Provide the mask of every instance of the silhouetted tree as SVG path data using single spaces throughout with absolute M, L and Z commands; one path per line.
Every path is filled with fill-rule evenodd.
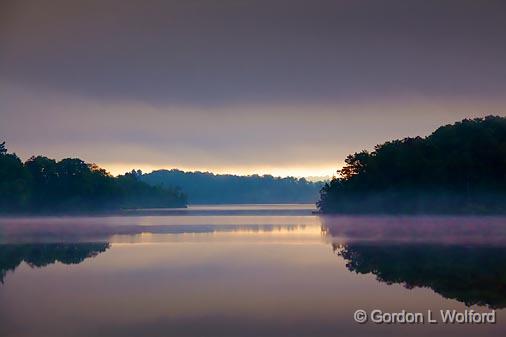
M 139 180 L 137 171 L 133 174 L 128 174 L 115 178 L 106 171 L 94 164 L 88 164 L 78 158 L 68 158 L 58 161 L 41 156 L 32 157 L 24 163 L 14 154 L 3 152 L 0 156 L 0 212 L 16 213 L 21 212 L 59 212 L 104 210 L 124 208 L 155 207 L 182 207 L 186 205 L 186 197 L 180 190 L 170 187 L 164 188 L 157 186 L 151 186 Z M 5 143 L 1 146 L 5 150 Z
M 320 193 L 320 199 L 317 204 L 320 210 L 326 213 L 339 212 L 343 213 L 386 212 L 506 212 L 506 118 L 493 116 L 483 118 L 466 119 L 453 125 L 448 125 L 441 127 L 428 137 L 407 138 L 388 142 L 376 146 L 372 152 L 363 151 L 346 157 L 344 168 L 337 172 L 340 176 L 325 184 Z
M 0 144 L 0 155 L 5 155 L 7 152 L 7 150 L 5 146 L 5 141 L 1 143 Z

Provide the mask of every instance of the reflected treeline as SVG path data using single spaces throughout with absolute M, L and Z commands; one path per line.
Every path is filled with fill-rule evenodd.
M 110 245 L 102 242 L 103 243 L 56 243 L 34 244 L 6 244 L 0 245 L 0 283 L 3 283 L 6 275 L 8 271 L 13 271 L 24 261 L 32 267 L 43 267 L 58 262 L 65 264 L 78 264 L 82 262 L 87 258 L 94 257 L 99 254 L 106 251 Z
M 408 288 L 421 287 L 428 287 L 446 298 L 454 299 L 469 305 L 481 305 L 493 308 L 506 308 L 506 247 L 474 245 L 414 244 L 399 243 L 395 244 L 363 243 L 335 244 L 334 242 L 333 247 L 336 253 L 346 260 L 346 265 L 349 270 L 362 274 L 372 273 L 376 276 L 378 281 L 389 284 L 398 283 Z
M 495 308 L 506 308 L 506 217 L 448 216 L 421 216 L 399 217 L 385 216 L 379 217 L 358 216 L 354 217 L 322 217 L 322 232 L 332 241 L 335 252 L 346 260 L 346 265 L 349 270 L 362 274 L 374 274 L 379 282 L 403 284 L 406 288 L 422 287 L 430 288 L 444 297 L 457 300 L 468 305 L 480 305 Z
M 161 234 L 193 234 L 227 232 L 265 232 L 294 231 L 306 229 L 306 224 L 198 224 L 148 224 L 144 225 L 138 224 L 139 220 L 135 218 L 125 218 L 118 222 L 113 221 L 104 223 L 104 218 L 85 218 L 81 217 L 55 218 L 33 217 L 35 218 L 11 218 L 0 222 L 0 242 L 22 242 L 27 240 L 34 241 L 46 240 L 63 242 L 78 241 L 108 241 L 112 235 L 135 235 L 144 233 Z

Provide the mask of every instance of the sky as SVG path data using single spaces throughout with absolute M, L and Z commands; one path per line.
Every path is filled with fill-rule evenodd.
M 439 126 L 466 118 L 506 114 L 506 1 L 442 0 L 273 0 L 169 1 L 94 0 L 80 1 L 58 0 L 0 0 L 0 138 L 23 159 L 39 154 L 55 158 L 78 157 L 101 166 L 116 175 L 137 167 L 145 171 L 162 168 L 210 171 L 221 173 L 309 176 L 332 176 L 347 155 L 392 139 L 429 134 Z

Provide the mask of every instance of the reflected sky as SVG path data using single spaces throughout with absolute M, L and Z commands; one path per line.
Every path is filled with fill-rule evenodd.
M 76 264 L 67 264 L 57 261 L 42 268 L 34 268 L 24 261 L 12 272 L 8 272 L 0 289 L 0 336 L 292 336 L 404 336 L 408 334 L 415 336 L 450 336 L 502 336 L 506 331 L 502 318 L 506 311 L 498 309 L 498 324 L 482 326 L 406 325 L 358 325 L 352 320 L 354 310 L 379 308 L 385 311 L 419 311 L 455 308 L 461 310 L 466 308 L 461 298 L 447 299 L 444 292 L 433 290 L 429 270 L 423 268 L 417 279 L 427 282 L 410 288 L 401 282 L 389 282 L 388 276 L 378 281 L 378 273 L 403 264 L 418 269 L 421 261 L 442 260 L 449 262 L 472 256 L 495 263 L 483 265 L 490 271 L 506 270 L 501 266 L 502 260 L 491 260 L 488 245 L 483 245 L 471 254 L 465 243 L 431 243 L 437 247 L 431 252 L 417 249 L 415 245 L 403 243 L 404 251 L 394 246 L 383 245 L 368 251 L 359 241 L 331 235 L 314 215 L 314 223 L 298 224 L 295 217 L 291 224 L 266 226 L 240 225 L 225 225 L 209 232 L 161 233 L 121 233 L 108 236 L 109 248 Z M 344 249 L 362 254 L 357 268 L 350 268 L 350 256 L 337 255 Z M 408 281 L 411 274 L 409 269 L 398 268 L 393 275 Z M 457 287 L 462 264 L 454 269 L 453 278 L 446 278 Z M 498 289 L 505 281 L 496 272 Z M 484 311 L 486 307 L 473 305 L 472 309 Z M 433 263 L 435 273 L 441 264 Z M 502 245 L 494 245 L 495 249 L 503 250 Z M 446 267 L 447 277 L 453 269 Z M 237 217 L 230 215 L 230 224 Z M 415 253 L 415 259 L 405 260 Z M 466 264 L 473 269 L 477 264 Z
M 106 239 L 110 236 L 116 234 L 167 233 L 207 233 L 216 231 L 267 230 L 281 226 L 290 227 L 295 225 L 300 226 L 320 226 L 320 220 L 313 213 L 315 205 L 309 204 L 296 205 L 287 204 L 285 205 L 247 205 L 191 206 L 186 209 L 143 209 L 116 214 L 85 216 L 51 216 L 29 217 L 0 217 L 0 243 L 42 241 L 40 240 L 57 241 L 76 241 Z

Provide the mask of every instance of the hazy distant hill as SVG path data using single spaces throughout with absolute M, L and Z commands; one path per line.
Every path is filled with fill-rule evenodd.
M 175 169 L 171 170 L 160 170 L 142 175 L 141 180 L 153 185 L 174 186 L 180 187 L 188 197 L 189 203 L 314 203 L 317 199 L 322 183 L 315 183 L 291 177 L 281 178 L 268 175 L 261 176 L 255 175 L 249 176 L 221 175 L 205 172 L 186 172 Z
M 442 126 L 426 138 L 418 137 L 391 141 L 374 147 L 374 151 L 364 151 L 348 156 L 345 161 L 346 165 L 340 170 L 340 176 L 324 186 L 318 206 L 323 213 L 465 213 L 506 213 L 506 117 L 490 116 L 485 118 L 467 119 L 452 125 Z

